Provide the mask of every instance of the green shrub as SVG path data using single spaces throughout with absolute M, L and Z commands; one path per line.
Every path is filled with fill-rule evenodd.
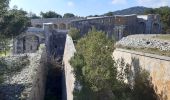
M 81 35 L 80 36 L 80 31 L 78 29 L 74 28 L 70 28 L 69 33 L 68 33 L 72 38 L 75 43 L 78 39 L 80 39 Z

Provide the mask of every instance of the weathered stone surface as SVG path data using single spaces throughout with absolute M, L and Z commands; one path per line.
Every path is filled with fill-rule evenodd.
M 75 27 L 80 30 L 81 35 L 88 33 L 88 31 L 94 27 L 98 30 L 104 31 L 107 35 L 107 36 L 111 38 L 113 36 L 117 39 L 115 40 L 120 40 L 122 37 L 133 34 L 158 34 L 161 32 L 161 28 L 159 15 L 154 15 L 154 14 L 139 16 L 141 15 L 136 15 L 132 14 L 134 15 L 117 15 L 109 17 L 99 17 L 87 19 L 75 21 L 72 21 L 71 26 L 74 27 Z
M 69 60 L 70 62 L 71 57 L 73 57 L 75 52 L 76 52 L 73 42 L 72 38 L 68 35 L 67 36 L 66 41 L 64 54 L 63 59 L 65 74 L 66 85 L 67 93 L 67 100 L 73 100 L 73 93 L 75 85 L 75 79 L 74 75 L 72 71 L 73 71 L 73 68 L 71 66 Z
M 116 60 L 123 58 L 125 62 L 131 65 L 132 65 L 132 69 L 134 69 L 140 67 L 145 70 L 149 71 L 150 75 L 152 78 L 152 82 L 154 86 L 154 88 L 157 94 L 163 99 L 160 100 L 170 100 L 170 57 L 154 55 L 155 54 L 151 54 L 139 52 L 129 50 L 121 49 L 116 49 L 113 53 L 113 58 Z
M 153 38 L 160 35 L 161 36 L 160 34 L 155 34 L 151 35 L 147 34 L 149 35 L 145 35 L 139 34 L 141 35 L 131 35 L 123 38 L 115 44 L 118 46 L 120 45 L 126 47 L 141 48 L 148 48 L 159 49 L 161 51 L 170 51 L 170 40 L 166 40 L 155 38 Z
M 48 41 L 48 36 L 50 36 L 46 34 L 60 33 L 63 31 L 67 31 L 72 27 L 79 29 L 82 36 L 85 34 L 94 27 L 98 30 L 102 31 L 106 33 L 107 37 L 112 38 L 119 40 L 123 37 L 132 34 L 157 34 L 161 32 L 161 27 L 159 15 L 152 14 L 150 15 L 145 15 L 141 16 L 137 15 L 117 15 L 108 17 L 108 16 L 99 17 L 93 18 L 57 18 L 37 19 L 33 19 L 32 18 L 31 23 L 33 27 L 28 28 L 28 30 L 24 33 L 17 37 L 14 43 L 14 53 L 31 53 L 36 51 L 40 44 Z M 63 32 L 61 33 L 66 33 L 67 32 Z M 51 30 L 47 32 L 47 30 Z M 48 27 L 49 29 L 46 28 Z
M 3 84 L 0 84 L 0 92 L 3 93 L 4 99 L 7 100 L 18 100 L 22 99 L 31 100 L 44 100 L 42 99 L 45 86 L 43 85 L 45 80 L 44 70 L 41 70 L 44 68 L 42 63 L 40 61 L 42 56 L 43 50 L 40 49 L 38 52 L 34 53 L 24 54 L 20 55 L 16 55 L 13 57 L 4 58 L 7 59 L 7 63 L 8 62 L 12 59 L 17 59 L 23 56 L 27 55 L 29 57 L 30 63 L 29 65 L 24 67 L 21 71 L 17 72 L 11 76 L 5 75 L 6 78 Z M 36 99 L 35 98 L 35 97 L 40 97 Z M 37 90 L 42 90 L 38 92 Z M 31 93 L 36 93 L 36 95 L 34 94 Z M 37 82 L 38 81 L 40 82 Z M 38 85 L 40 86 L 37 86 Z

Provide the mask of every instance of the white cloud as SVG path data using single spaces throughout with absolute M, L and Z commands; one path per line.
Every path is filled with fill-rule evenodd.
M 154 8 L 157 7 L 166 6 L 170 6 L 170 0 L 137 0 L 137 3 L 141 6 L 154 7 Z
M 112 0 L 112 4 L 115 4 L 113 5 L 118 4 L 126 4 L 128 2 L 125 0 Z
M 74 7 L 75 6 L 74 2 L 70 1 L 68 1 L 67 4 L 69 7 Z

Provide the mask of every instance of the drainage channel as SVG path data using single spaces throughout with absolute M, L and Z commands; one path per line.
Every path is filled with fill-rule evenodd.
M 63 71 L 61 66 L 57 67 L 51 64 L 49 64 L 48 68 L 49 66 L 48 72 L 46 84 L 45 99 L 43 100 L 63 100 L 62 96 L 63 94 L 62 95 L 63 91 L 63 87 L 62 82 L 63 84 L 62 80 L 63 82 Z

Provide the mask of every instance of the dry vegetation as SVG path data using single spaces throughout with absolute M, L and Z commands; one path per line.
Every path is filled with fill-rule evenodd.
M 153 37 L 153 38 L 165 40 L 169 40 L 170 42 L 170 34 L 165 34 L 167 35 L 158 35 Z

